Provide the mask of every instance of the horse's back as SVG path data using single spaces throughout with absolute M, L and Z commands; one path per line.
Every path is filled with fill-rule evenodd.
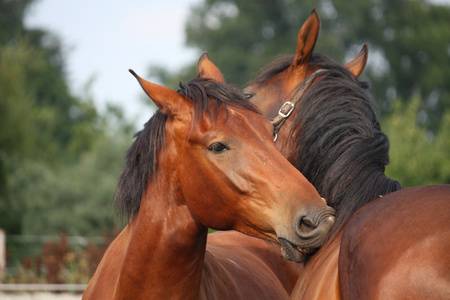
M 247 236 L 235 231 L 227 231 L 209 234 L 202 277 L 201 292 L 200 298 L 205 299 L 288 299 L 300 273 L 303 268 L 303 264 L 299 264 L 289 261 L 282 257 L 280 246 L 255 238 Z
M 365 206 L 354 214 L 346 226 L 343 237 L 340 251 L 339 266 L 340 283 L 343 299 L 450 299 L 450 185 L 436 185 L 410 188 L 389 194 Z

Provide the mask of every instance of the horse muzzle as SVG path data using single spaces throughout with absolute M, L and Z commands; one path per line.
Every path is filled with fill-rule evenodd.
M 314 253 L 324 244 L 328 237 L 335 220 L 335 213 L 334 209 L 330 207 L 326 207 L 324 210 L 312 212 L 307 214 L 300 212 L 295 219 L 294 228 L 295 235 L 285 236 L 278 236 L 278 239 L 282 247 L 282 254 L 286 259 L 298 262 L 303 262 L 309 256 Z

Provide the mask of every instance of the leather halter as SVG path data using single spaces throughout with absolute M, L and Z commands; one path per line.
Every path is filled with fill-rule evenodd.
M 292 99 L 284 103 L 279 110 L 278 115 L 270 122 L 273 124 L 274 130 L 273 134 L 274 136 L 274 141 L 278 140 L 277 139 L 277 134 L 286 120 L 303 97 L 316 78 L 326 72 L 327 70 L 323 69 L 319 69 L 314 72 L 305 80 L 301 83 Z

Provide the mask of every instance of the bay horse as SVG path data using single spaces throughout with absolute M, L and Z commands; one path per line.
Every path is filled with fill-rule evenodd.
M 431 185 L 408 188 L 388 195 L 366 205 L 352 216 L 345 228 L 342 239 L 339 260 L 340 291 L 343 299 L 450 299 L 450 185 Z
M 426 242 L 420 250 L 411 252 L 409 257 L 425 255 L 425 249 L 436 248 L 432 257 L 423 258 L 423 262 L 434 262 L 429 272 L 437 272 L 428 279 L 441 278 L 434 283 L 424 283 L 428 291 L 433 287 L 444 294 L 449 290 L 449 217 L 449 186 L 429 186 L 403 190 L 399 183 L 385 175 L 384 170 L 389 161 L 389 139 L 381 130 L 373 100 L 367 91 L 368 84 L 357 80 L 367 63 L 368 47 L 364 46 L 356 58 L 342 66 L 323 55 L 313 52 L 320 29 L 320 20 L 314 9 L 298 33 L 296 51 L 294 55 L 279 57 L 263 69 L 244 91 L 246 98 L 262 109 L 265 116 L 273 122 L 277 146 L 288 159 L 316 188 L 319 192 L 336 211 L 336 220 L 329 238 L 319 251 L 307 261 L 292 292 L 291 299 L 341 299 L 377 299 L 373 290 L 390 281 L 384 289 L 390 289 L 398 283 L 403 289 L 395 291 L 399 295 L 410 295 L 420 287 L 426 273 L 414 272 L 416 288 L 405 291 L 414 283 L 404 284 L 407 276 L 401 277 L 402 272 L 416 268 L 415 261 L 408 261 L 408 266 L 387 272 L 391 265 L 405 263 L 406 258 L 399 255 L 406 248 L 392 249 L 395 245 L 405 246 L 415 232 L 409 225 L 426 219 L 419 241 Z M 347 222 L 357 210 L 375 200 L 376 204 L 364 208 L 346 227 Z M 431 200 L 425 212 L 420 208 L 426 206 L 419 203 Z M 375 274 L 372 268 L 375 264 L 380 271 Z M 378 231 L 379 223 L 383 223 L 384 230 Z M 378 265 L 379 260 L 384 260 L 384 265 Z M 357 292 L 353 292 L 356 285 L 360 286 Z M 389 218 L 384 211 L 391 211 Z M 391 247 L 383 248 L 385 242 Z M 339 253 L 342 241 L 343 252 Z M 445 211 L 437 214 L 439 208 Z M 427 209 L 432 204 L 435 209 Z M 374 228 L 370 233 L 366 228 Z M 367 288 L 373 283 L 372 289 Z M 378 299 L 393 299 L 388 297 Z
M 218 240 L 206 250 L 208 228 L 219 230 L 231 229 L 281 245 L 284 257 L 299 261 L 310 249 L 319 247 L 326 239 L 334 221 L 334 212 L 319 195 L 313 186 L 290 164 L 273 143 L 272 124 L 234 88 L 224 84 L 222 75 L 204 53 L 198 63 L 199 75 L 176 92 L 144 80 L 130 70 L 146 93 L 159 109 L 138 134 L 127 154 L 125 164 L 118 181 L 116 200 L 117 207 L 128 220 L 128 224 L 107 249 L 84 294 L 83 299 L 283 299 L 289 297 L 282 283 L 264 294 L 266 286 L 275 284 L 281 274 L 273 273 L 257 252 L 259 248 L 245 248 L 239 253 L 230 254 L 224 240 Z

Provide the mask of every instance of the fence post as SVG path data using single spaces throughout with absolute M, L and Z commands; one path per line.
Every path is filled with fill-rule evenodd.
M 6 242 L 5 233 L 1 228 L 0 230 L 0 283 L 4 282 L 5 275 L 6 261 Z

